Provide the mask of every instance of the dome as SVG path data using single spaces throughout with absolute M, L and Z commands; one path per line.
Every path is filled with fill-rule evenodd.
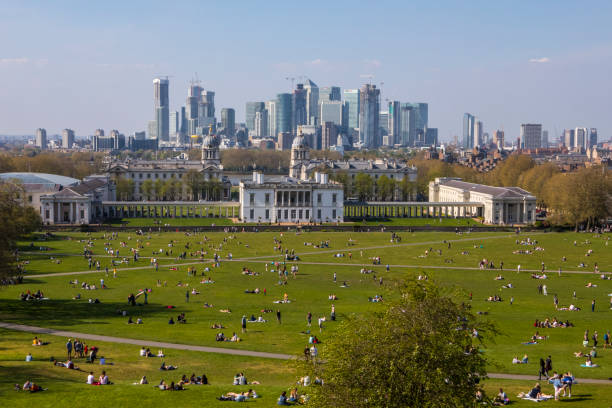
M 299 136 L 295 137 L 292 143 L 292 148 L 303 148 L 308 147 L 305 138 L 301 135 L 297 135 Z
M 44 173 L 26 172 L 13 172 L 11 173 L 0 173 L 0 179 L 8 181 L 13 180 L 18 180 L 22 185 L 35 184 L 48 186 L 59 185 L 64 187 L 78 184 L 79 180 L 69 177 L 58 175 Z
M 213 135 L 208 135 L 204 137 L 203 142 L 202 144 L 203 148 L 213 148 L 217 146 L 217 138 Z

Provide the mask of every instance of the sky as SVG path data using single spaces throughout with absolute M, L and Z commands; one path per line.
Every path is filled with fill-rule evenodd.
M 413 1 L 409 0 L 365 2 L 337 0 L 299 2 L 283 1 L 113 1 L 0 1 L 0 134 L 33 134 L 36 128 L 45 127 L 49 135 L 61 132 L 62 128 L 73 128 L 78 136 L 92 135 L 96 128 L 117 129 L 126 134 L 147 129 L 147 122 L 154 117 L 152 80 L 157 76 L 169 75 L 171 110 L 178 109 L 185 101 L 190 80 L 197 76 L 205 89 L 214 91 L 218 120 L 223 107 L 235 108 L 237 121 L 244 122 L 245 102 L 273 100 L 278 92 L 290 92 L 292 78 L 309 78 L 319 86 L 357 88 L 370 81 L 382 89 L 382 105 L 388 100 L 429 103 L 429 127 L 438 127 L 441 140 L 461 139 L 463 113 L 470 112 L 483 121 L 485 132 L 504 129 L 507 141 L 517 138 L 521 123 L 542 123 L 552 138 L 565 128 L 597 127 L 601 141 L 612 137 L 611 97 L 612 93 L 612 1 L 593 0 L 586 2 L 558 0 L 492 1 Z

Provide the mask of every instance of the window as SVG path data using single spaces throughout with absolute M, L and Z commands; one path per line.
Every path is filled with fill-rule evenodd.
M 83 219 L 85 218 L 85 214 L 84 210 L 80 210 L 80 218 Z
M 286 208 L 284 211 L 284 218 L 287 219 L 288 219 L 288 211 Z
M 309 209 L 305 210 L 305 218 L 308 219 L 310 218 L 309 210 L 307 210 Z
M 332 203 L 336 203 L 337 201 L 337 194 L 334 193 L 332 196 Z
M 32 197 L 30 194 L 28 197 L 28 202 L 31 203 L 32 203 Z
M 153 174 L 155 175 L 155 179 L 158 179 L 159 178 L 159 174 L 157 173 Z
M 254 205 L 255 201 L 255 193 L 250 193 L 250 204 L 253 205 Z
M 319 193 L 317 195 L 317 202 L 319 205 L 322 201 L 322 195 L 323 194 Z
M 271 194 L 267 193 L 265 195 L 265 203 L 268 204 L 270 203 L 270 195 Z
M 147 179 L 150 179 L 151 178 L 151 174 L 149 173 L 147 173 Z
M 45 218 L 48 219 L 50 218 L 50 214 L 49 210 L 45 210 Z
M 139 174 L 139 178 L 142 179 L 143 177 L 143 175 L 141 174 Z
M 265 211 L 265 219 L 269 219 L 270 217 L 270 212 L 267 208 Z
M 254 219 L 254 209 L 250 209 L 250 219 Z
M 317 212 L 317 218 L 320 219 L 321 219 L 321 209 L 318 209 Z
M 278 210 L 277 215 L 277 221 L 281 219 L 282 219 L 282 210 Z
M 299 213 L 299 217 L 297 218 L 302 219 L 303 217 L 303 210 L 300 209 L 298 215 Z
M 165 179 L 166 179 L 167 176 L 165 172 L 163 175 L 164 180 Z
M 337 213 L 335 209 L 332 211 L 332 218 L 335 219 L 336 219 L 336 217 Z
M 291 211 L 291 218 L 293 221 L 296 217 L 296 211 L 297 210 L 293 209 Z

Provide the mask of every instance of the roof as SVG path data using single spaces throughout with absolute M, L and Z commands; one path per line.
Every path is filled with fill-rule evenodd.
M 441 180 L 439 184 L 446 186 L 483 194 L 487 194 L 497 198 L 516 198 L 533 197 L 532 194 L 518 187 L 496 187 L 466 182 L 458 180 Z
M 78 184 L 79 180 L 69 177 L 58 175 L 44 173 L 28 172 L 14 172 L 10 173 L 0 173 L 0 179 L 7 180 L 17 180 L 24 185 L 40 185 L 41 187 L 46 186 L 50 189 L 57 185 L 64 187 Z
M 52 195 L 58 197 L 82 197 L 95 190 L 106 185 L 109 182 L 105 179 L 97 178 L 80 183 L 79 185 L 67 187 L 61 191 L 58 192 Z

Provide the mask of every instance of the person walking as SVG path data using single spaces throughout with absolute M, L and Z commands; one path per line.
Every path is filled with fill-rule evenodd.
M 335 309 L 335 305 L 333 304 L 332 303 L 331 310 L 331 314 L 330 316 L 332 321 L 335 321 L 336 319 Z
M 510 300 L 510 305 L 512 305 L 514 301 L 514 297 L 511 297 Z
M 308 312 L 307 317 L 307 323 L 308 327 L 311 327 L 312 317 L 312 313 L 310 312 Z
M 539 364 L 540 366 L 539 375 L 539 380 L 543 379 L 542 378 L 542 376 L 546 376 L 545 372 L 546 368 L 546 364 L 543 358 L 540 358 Z
M 335 271 L 333 274 L 333 281 L 336 282 L 337 280 L 337 275 Z
M 246 328 L 247 324 L 246 315 L 243 315 L 241 321 L 242 334 L 246 332 Z
M 187 290 L 185 295 L 185 299 L 186 303 L 189 303 L 189 290 Z
M 593 347 L 596 348 L 598 343 L 598 332 L 596 331 L 595 330 L 592 336 L 593 344 L 594 342 Z
M 280 310 L 277 309 L 276 314 L 277 320 L 280 325 L 281 323 L 281 314 Z
M 521 267 L 520 263 L 517 267 L 517 274 L 520 273 Z
M 548 373 L 552 371 L 552 360 L 550 355 L 549 355 L 546 360 L 545 363 L 545 371 L 547 379 L 550 377 Z
M 593 313 L 595 309 L 595 299 L 593 299 L 591 303 L 591 309 Z

